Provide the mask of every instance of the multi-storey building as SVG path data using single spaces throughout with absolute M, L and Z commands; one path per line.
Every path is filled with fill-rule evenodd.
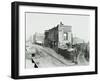
M 59 23 L 61 24 L 59 24 L 55 27 L 54 27 L 51 29 L 45 31 L 44 45 L 49 47 L 52 48 L 57 52 L 60 51 L 57 49 L 61 48 L 59 49 L 67 49 L 71 46 L 72 42 L 72 26 L 70 26 L 62 24 L 62 22 Z

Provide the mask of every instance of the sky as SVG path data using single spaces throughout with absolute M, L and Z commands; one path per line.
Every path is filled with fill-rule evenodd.
M 87 42 L 88 40 L 89 42 L 89 35 L 90 31 L 89 30 L 90 24 L 89 20 L 90 22 L 90 16 L 88 15 L 83 15 L 67 14 L 52 14 L 48 13 L 50 14 L 44 13 L 25 13 L 26 19 L 26 39 L 27 41 L 30 37 L 31 36 L 36 32 L 40 33 L 44 33 L 44 31 L 52 28 L 55 26 L 57 26 L 61 21 L 64 25 L 68 25 L 72 26 L 72 32 L 74 37 L 78 37 L 82 39 Z

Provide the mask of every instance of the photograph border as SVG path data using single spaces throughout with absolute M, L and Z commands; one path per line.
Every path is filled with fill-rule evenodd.
M 98 34 L 97 30 L 98 32 L 98 26 L 97 28 L 98 24 L 98 19 L 97 21 L 98 15 L 97 17 L 98 13 L 98 10 L 96 6 L 89 6 L 73 5 L 57 4 L 41 3 L 21 2 L 19 2 L 15 1 L 17 2 L 12 2 L 11 5 L 11 78 L 15 79 L 19 79 L 32 78 L 36 78 L 51 77 L 66 76 L 81 75 L 96 74 L 98 73 L 98 61 L 97 63 L 98 57 L 97 52 L 98 50 L 98 46 L 97 46 L 98 44 L 98 40 L 97 42 L 98 38 Z M 20 76 L 19 73 L 19 6 L 22 6 L 20 5 L 27 6 L 35 6 L 46 7 L 50 7 L 63 8 L 67 8 L 80 9 L 95 10 L 95 49 L 94 47 L 95 51 L 95 71 L 81 72 L 67 73 L 51 74 L 34 75 L 30 75 Z

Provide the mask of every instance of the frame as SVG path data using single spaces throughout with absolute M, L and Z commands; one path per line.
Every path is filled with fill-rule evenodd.
M 41 3 L 21 2 L 12 2 L 11 7 L 11 15 L 12 15 L 11 19 L 12 27 L 11 34 L 12 36 L 11 41 L 12 45 L 11 62 L 11 78 L 16 79 L 34 78 L 51 77 L 65 76 L 80 75 L 97 74 L 97 35 L 98 37 L 97 30 L 97 7 L 95 6 L 91 6 L 71 5 L 57 4 Z

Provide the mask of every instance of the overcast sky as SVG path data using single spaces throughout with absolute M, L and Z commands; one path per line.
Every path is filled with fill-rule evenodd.
M 42 13 L 26 13 L 26 39 L 30 39 L 28 38 L 36 32 L 40 33 L 44 33 L 44 30 L 47 30 L 54 27 L 55 26 L 60 23 L 61 20 L 63 24 L 72 26 L 72 31 L 73 35 L 82 39 L 86 41 L 86 42 L 89 41 L 89 30 L 90 24 L 89 19 L 90 21 L 90 16 L 80 15 L 69 15 L 65 14 L 67 15 L 59 14 L 48 14 L 44 13 L 46 14 Z

